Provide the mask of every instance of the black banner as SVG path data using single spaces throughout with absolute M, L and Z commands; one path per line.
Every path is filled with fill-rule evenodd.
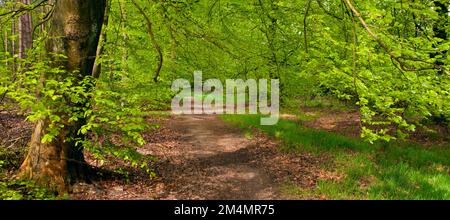
M 237 217 L 267 219 L 291 218 L 298 219 L 311 219 L 320 218 L 335 219 L 353 217 L 360 219 L 370 218 L 417 217 L 422 216 L 428 219 L 435 215 L 447 215 L 450 207 L 448 201 L 433 202 L 415 201 L 0 201 L 0 210 L 2 214 L 32 214 L 37 216 L 41 213 L 45 213 L 60 212 L 65 213 L 70 217 L 93 217 L 101 219 L 108 217 L 128 219 L 151 219 L 155 216 L 173 218 L 194 218 L 198 219 L 219 218 L 232 218 Z

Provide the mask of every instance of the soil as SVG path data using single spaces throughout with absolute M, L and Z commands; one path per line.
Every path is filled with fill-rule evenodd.
M 0 110 L 0 160 L 2 160 L 6 163 L 2 167 L 8 169 L 8 176 L 13 175 L 14 171 L 19 168 L 24 158 L 24 154 L 26 149 L 27 144 L 31 136 L 32 123 L 26 121 L 24 116 L 22 116 L 15 111 L 8 111 Z
M 304 123 L 304 126 L 313 128 L 327 131 L 355 138 L 359 138 L 361 133 L 360 114 L 358 111 L 329 110 L 327 111 L 321 110 L 323 111 L 311 110 L 304 110 L 305 114 L 320 114 L 320 116 L 315 120 Z

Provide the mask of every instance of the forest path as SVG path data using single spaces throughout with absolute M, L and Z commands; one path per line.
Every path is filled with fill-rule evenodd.
M 168 117 L 147 117 L 149 124 L 156 124 L 160 125 L 157 129 L 144 133 L 147 144 L 137 149 L 142 154 L 156 157 L 158 160 L 153 164 L 156 174 L 156 178 L 149 178 L 147 174 L 141 170 L 134 170 L 129 177 L 121 176 L 99 175 L 99 179 L 92 184 L 82 184 L 75 186 L 71 195 L 72 199 L 92 200 L 90 199 L 139 200 L 153 199 L 160 200 L 271 200 L 294 199 L 322 199 L 317 196 L 292 194 L 283 192 L 286 186 L 293 186 L 308 190 L 316 187 L 319 179 L 333 175 L 320 166 L 330 159 L 326 157 L 318 157 L 305 152 L 289 153 L 281 151 L 279 142 L 256 130 L 249 131 L 236 128 L 226 123 L 216 115 L 172 115 Z M 118 160 L 110 169 L 115 169 L 121 164 Z M 95 164 L 95 160 L 91 160 L 91 164 Z
M 238 200 L 247 199 L 256 200 L 283 199 L 268 173 L 269 169 L 259 166 L 255 162 L 259 159 L 258 150 L 250 150 L 256 147 L 255 142 L 245 138 L 240 130 L 227 125 L 215 115 L 185 115 L 183 116 L 175 116 L 165 123 L 166 127 L 179 135 L 178 144 L 169 150 L 161 151 L 151 151 L 154 155 L 164 160 L 159 164 L 157 172 L 162 178 L 164 188 L 159 195 L 159 199 L 204 199 L 227 200 Z

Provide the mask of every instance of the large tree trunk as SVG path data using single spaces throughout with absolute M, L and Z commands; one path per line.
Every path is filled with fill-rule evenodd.
M 19 17 L 19 58 L 24 59 L 26 56 L 26 51 L 31 48 L 33 43 L 32 36 L 32 25 L 31 14 L 27 13 Z M 30 4 L 30 0 L 21 0 L 22 3 L 28 5 Z
M 52 19 L 50 32 L 53 37 L 48 41 L 48 51 L 66 55 L 67 59 L 62 64 L 66 69 L 68 74 L 75 74 L 79 80 L 91 75 L 102 25 L 105 4 L 105 0 L 58 0 L 55 4 L 55 10 Z M 49 124 L 47 119 L 42 119 L 36 123 L 30 144 L 28 155 L 21 168 L 21 176 L 35 181 L 40 184 L 62 192 L 67 191 L 69 185 L 80 181 L 84 181 L 86 176 L 86 164 L 84 160 L 83 151 L 82 147 L 76 147 L 72 139 L 78 137 L 78 131 L 83 124 L 83 120 L 80 120 L 76 123 L 68 121 L 69 116 L 61 113 L 60 117 L 65 121 L 65 125 L 64 129 L 55 140 L 49 143 L 42 143 L 41 140 L 46 133 Z M 74 105 L 69 102 L 68 105 Z

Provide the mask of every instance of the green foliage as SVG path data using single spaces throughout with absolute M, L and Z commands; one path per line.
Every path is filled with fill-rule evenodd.
M 27 120 L 34 122 L 42 120 L 48 123 L 45 135 L 42 139 L 42 143 L 55 141 L 60 134 L 75 124 L 80 124 L 81 128 L 63 141 L 75 142 L 75 147 L 82 147 L 91 152 L 97 157 L 104 160 L 108 155 L 124 160 L 133 166 L 151 172 L 147 165 L 154 158 L 145 157 L 136 151 L 137 147 L 146 144 L 140 133 L 149 127 L 143 117 L 143 113 L 139 108 L 141 103 L 131 97 L 126 97 L 126 94 L 115 92 L 102 82 L 96 80 L 89 76 L 81 77 L 79 72 L 67 73 L 58 63 L 67 58 L 61 55 L 53 54 L 45 59 L 41 56 L 44 45 L 36 45 L 25 61 L 17 59 L 19 68 L 16 80 L 12 80 L 11 76 L 6 76 L 3 81 L 8 82 L 3 90 L 8 90 L 8 96 L 16 101 L 27 116 Z M 38 90 L 40 95 L 35 95 Z
M 150 127 L 143 118 L 144 114 L 136 107 L 140 106 L 128 97 L 124 97 L 123 94 L 107 90 L 97 89 L 93 98 L 93 109 L 85 112 L 85 117 L 88 118 L 87 123 L 80 128 L 79 133 L 84 134 L 89 134 L 90 139 L 78 141 L 99 160 L 105 160 L 107 156 L 112 156 L 123 160 L 130 163 L 132 166 L 144 169 L 148 172 L 151 172 L 148 166 L 149 161 L 155 160 L 151 157 L 144 156 L 136 151 L 137 148 L 145 144 L 145 140 L 142 138 L 141 133 Z
M 242 1 L 229 0 L 223 1 L 211 1 L 207 0 L 170 2 L 164 1 L 136 1 L 152 19 L 155 40 L 163 50 L 164 61 L 158 84 L 152 83 L 153 71 L 157 64 L 157 53 L 154 49 L 141 15 L 134 5 L 122 0 L 112 1 L 110 21 L 107 31 L 106 51 L 101 60 L 110 72 L 103 75 L 102 81 L 117 85 L 115 91 L 139 96 L 147 109 L 167 110 L 172 94 L 169 89 L 172 81 L 178 78 L 191 79 L 194 70 L 202 70 L 205 78 L 218 78 L 222 80 L 229 78 L 279 78 L 281 82 L 281 100 L 284 107 L 294 108 L 298 100 L 303 100 L 303 104 L 322 96 L 333 96 L 344 101 L 351 106 L 356 106 L 361 110 L 362 120 L 365 127 L 363 135 L 368 141 L 402 139 L 417 128 L 437 123 L 443 126 L 449 126 L 450 79 L 443 69 L 448 69 L 448 40 L 438 38 L 439 29 L 448 31 L 448 17 L 438 13 L 433 6 L 436 1 L 412 1 L 406 2 L 397 0 L 379 1 L 350 1 L 357 10 L 379 40 L 370 35 L 343 1 L 312 1 L 308 10 L 306 0 L 285 1 L 281 0 Z
M 17 181 L 6 179 L 0 179 L 0 200 L 48 200 L 63 199 L 62 197 L 58 197 L 50 191 L 40 187 L 36 186 L 34 183 L 25 181 Z
M 372 29 L 391 50 L 386 52 L 379 43 L 375 41 L 359 23 L 353 24 L 353 18 L 348 16 L 339 3 L 328 5 L 329 11 L 341 17 L 341 21 L 326 15 L 321 14 L 322 8 L 313 8 L 315 13 L 310 15 L 311 19 L 326 27 L 321 31 L 316 31 L 312 33 L 310 44 L 311 49 L 308 57 L 313 60 L 307 64 L 307 74 L 317 73 L 319 82 L 339 98 L 346 100 L 351 100 L 359 106 L 363 117 L 362 121 L 365 125 L 363 136 L 370 141 L 382 139 L 387 141 L 397 138 L 405 138 L 407 133 L 414 131 L 417 126 L 425 125 L 434 117 L 441 118 L 440 123 L 448 127 L 449 110 L 449 77 L 437 68 L 433 68 L 436 58 L 431 58 L 430 51 L 446 51 L 447 43 L 437 38 L 432 38 L 436 23 L 443 19 L 433 9 L 433 1 L 413 2 L 393 1 L 358 1 L 354 3 Z M 393 59 L 393 57 L 400 57 L 401 63 Z M 356 37 L 354 41 L 353 37 L 353 31 Z M 447 61 L 442 62 L 448 66 Z

